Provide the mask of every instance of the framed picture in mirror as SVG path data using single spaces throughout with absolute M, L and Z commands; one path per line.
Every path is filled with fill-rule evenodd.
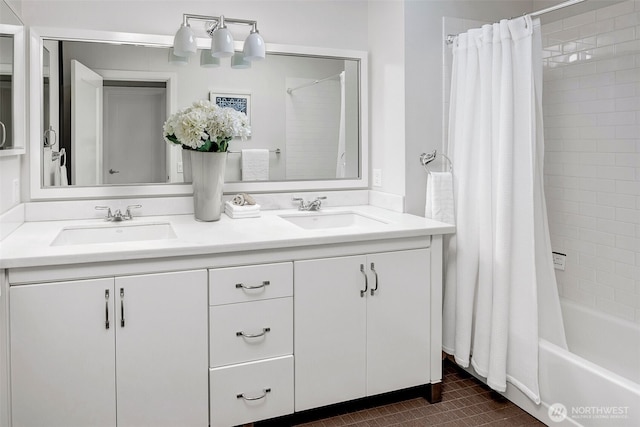
M 246 114 L 250 125 L 251 121 L 251 94 L 247 92 L 235 92 L 233 93 L 217 91 L 211 91 L 209 94 L 209 100 L 217 105 L 221 107 L 229 107 Z

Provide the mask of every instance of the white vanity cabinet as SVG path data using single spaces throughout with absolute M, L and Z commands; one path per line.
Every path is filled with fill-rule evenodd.
M 204 426 L 208 424 L 207 337 L 207 270 L 191 271 L 12 286 L 10 290 L 11 368 L 12 415 L 13 426 L 93 426 Z
M 293 267 L 291 262 L 213 269 L 209 270 L 210 302 L 210 426 L 215 427 L 227 427 L 294 413 L 293 306 Z
M 431 282 L 430 249 L 421 249 L 298 261 L 294 262 L 295 304 L 294 311 L 295 333 L 295 410 L 299 411 L 386 392 L 430 383 L 430 308 Z

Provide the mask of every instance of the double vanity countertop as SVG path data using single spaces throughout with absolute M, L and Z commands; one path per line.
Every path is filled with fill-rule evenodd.
M 455 226 L 412 215 L 400 213 L 368 205 L 324 208 L 318 212 L 302 212 L 295 210 L 263 210 L 260 217 L 233 219 L 224 214 L 218 222 L 197 222 L 193 215 L 141 216 L 123 222 L 107 222 L 102 219 L 26 222 L 0 243 L 0 269 L 131 260 L 170 257 L 177 257 L 287 248 L 428 236 L 453 233 Z M 85 243 L 83 235 L 102 228 L 134 227 L 141 225 L 145 228 L 157 228 L 160 234 L 140 237 L 147 240 L 117 241 Z M 77 241 L 60 239 L 60 232 L 75 232 L 81 238 Z M 350 224 L 341 224 L 337 217 L 357 220 Z M 292 222 L 297 217 L 308 217 L 298 224 Z M 161 236 L 165 229 L 169 230 L 169 237 Z

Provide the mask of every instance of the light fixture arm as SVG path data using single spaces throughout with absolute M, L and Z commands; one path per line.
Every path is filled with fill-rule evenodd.
M 227 18 L 222 15 L 218 17 L 214 16 L 191 14 L 183 14 L 183 23 L 185 26 L 188 25 L 189 20 L 209 21 L 214 23 L 213 28 L 208 31 L 213 31 L 219 27 L 217 26 L 222 26 L 228 23 L 232 24 L 253 26 L 254 29 L 257 29 L 257 21 L 253 20 L 240 19 L 234 18 Z

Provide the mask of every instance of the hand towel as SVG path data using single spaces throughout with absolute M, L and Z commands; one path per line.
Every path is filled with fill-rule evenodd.
M 228 200 L 225 204 L 225 214 L 230 217 L 234 219 L 243 218 L 251 218 L 260 216 L 260 205 L 243 205 L 245 206 L 235 205 Z
M 243 149 L 241 152 L 242 181 L 254 181 L 269 180 L 269 150 L 265 149 Z
M 66 165 L 62 165 L 61 167 L 60 165 L 60 186 L 68 186 L 67 170 Z
M 427 180 L 426 200 L 425 209 L 425 217 L 446 223 L 455 225 L 453 189 L 453 178 L 451 172 L 429 172 Z

